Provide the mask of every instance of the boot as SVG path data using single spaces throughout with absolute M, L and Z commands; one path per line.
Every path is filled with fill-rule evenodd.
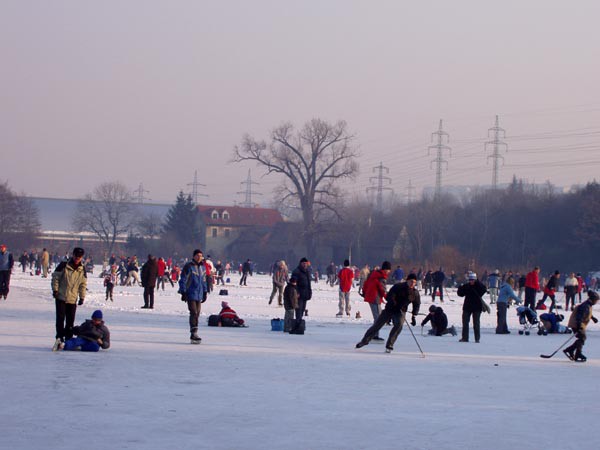
M 579 353 L 581 352 L 575 354 L 574 361 L 579 362 L 585 362 L 587 361 L 587 357 L 582 354 L 583 353 Z
M 567 357 L 568 358 L 573 361 L 575 360 L 575 356 L 573 352 L 573 348 L 569 347 L 565 349 L 564 348 L 563 352 Z
M 197 334 L 197 328 L 193 328 L 191 331 L 190 340 L 193 342 L 198 343 L 202 340 L 201 339 Z

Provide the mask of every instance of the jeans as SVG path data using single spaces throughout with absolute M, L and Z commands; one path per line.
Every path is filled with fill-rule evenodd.
M 340 290 L 339 293 L 339 314 L 343 314 L 345 310 L 347 315 L 350 315 L 351 308 L 350 301 L 349 292 L 344 292 Z
M 145 286 L 143 295 L 144 301 L 144 307 L 149 308 L 153 308 L 154 302 L 154 286 Z
M 507 303 L 501 302 L 497 302 L 497 323 L 496 334 L 504 334 L 508 332 L 507 321 Z
M 201 309 L 201 301 L 188 300 L 189 320 L 190 332 L 197 331 L 198 327 L 198 321 Z
M 73 338 L 73 328 L 76 314 L 77 304 L 72 304 L 57 299 L 55 300 L 56 312 L 56 338 L 60 338 L 62 340 Z
M 381 304 L 379 303 L 369 303 L 370 308 L 373 316 L 374 322 L 375 323 L 379 317 L 381 312 Z M 376 333 L 374 337 L 379 337 L 379 333 Z
M 81 337 L 76 337 L 69 339 L 65 342 L 64 351 L 72 351 L 79 350 L 86 352 L 98 352 L 101 346 L 96 342 L 85 339 Z
M 384 309 L 379 315 L 372 326 L 367 330 L 361 341 L 362 343 L 367 344 L 378 335 L 379 330 L 392 319 L 393 325 L 392 330 L 391 330 L 386 343 L 386 348 L 393 349 L 394 344 L 402 329 L 404 321 L 404 313 L 401 311 L 395 312 L 390 309 Z
M 462 340 L 468 341 L 469 337 L 469 325 L 471 314 L 473 318 L 473 326 L 475 341 L 479 343 L 480 337 L 480 319 L 481 311 L 467 311 L 463 310 L 462 317 Z
M 269 304 L 271 304 L 276 294 L 278 294 L 278 305 L 282 305 L 283 303 L 283 294 L 284 286 L 280 286 L 278 285 L 274 282 L 272 282 L 273 286 L 272 291 L 270 297 Z

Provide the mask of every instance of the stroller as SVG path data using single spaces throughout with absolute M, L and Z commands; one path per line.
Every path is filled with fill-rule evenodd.
M 519 335 L 530 335 L 531 330 L 534 326 L 538 324 L 537 314 L 534 310 L 529 307 L 525 306 L 518 306 L 517 309 L 517 314 L 519 318 L 519 323 L 521 324 L 522 328 L 518 331 Z

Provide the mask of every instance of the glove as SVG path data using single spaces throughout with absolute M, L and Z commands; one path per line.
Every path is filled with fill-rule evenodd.
M 183 292 L 185 293 L 181 293 L 181 299 L 183 302 L 187 302 L 188 298 L 187 293 Z
M 82 299 L 81 297 L 78 302 L 79 307 L 80 306 L 83 305 L 84 301 L 83 297 Z
M 54 299 L 58 299 L 58 291 L 54 291 L 53 290 L 52 295 Z
M 207 292 L 205 291 L 204 290 L 202 299 L 201 303 L 204 303 L 207 299 Z
M 591 319 L 594 323 L 598 323 L 598 319 L 593 316 L 592 315 Z
M 411 320 L 411 324 L 412 326 L 416 326 L 416 319 L 414 315 L 413 315 Z

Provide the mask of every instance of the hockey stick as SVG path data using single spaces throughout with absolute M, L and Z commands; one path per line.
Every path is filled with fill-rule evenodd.
M 449 301 L 454 302 L 454 299 L 452 299 L 447 288 L 444 285 L 444 289 L 446 293 L 448 300 L 451 300 Z
M 404 315 L 404 321 L 410 332 L 423 358 L 425 358 L 425 355 L 419 343 L 414 334 L 410 325 L 406 319 L 406 315 Z
M 574 333 L 557 349 L 552 353 L 550 355 L 546 355 L 542 354 L 539 356 L 542 358 L 548 359 L 551 358 L 568 343 L 570 342 L 572 338 L 576 336 L 576 334 Z

